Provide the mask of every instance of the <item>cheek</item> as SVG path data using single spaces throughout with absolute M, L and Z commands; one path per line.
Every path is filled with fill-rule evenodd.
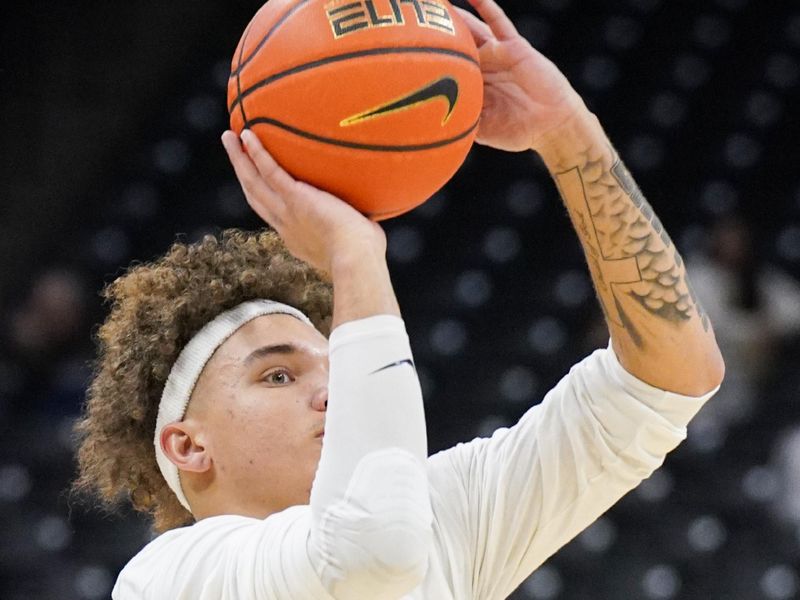
M 234 442 L 241 450 L 248 450 L 262 454 L 272 452 L 283 445 L 288 437 L 287 430 L 278 415 L 271 415 L 271 418 L 263 419 L 248 419 L 239 422 L 233 432 Z
M 228 423 L 229 429 L 226 436 L 228 445 L 253 458 L 255 454 L 262 459 L 265 455 L 279 454 L 297 443 L 297 427 L 301 420 L 299 408 L 300 401 L 287 398 L 281 401 L 257 403 L 236 415 L 232 414 Z

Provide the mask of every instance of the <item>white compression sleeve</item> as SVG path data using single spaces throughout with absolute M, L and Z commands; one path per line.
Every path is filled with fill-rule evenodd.
M 336 600 L 397 598 L 419 585 L 425 573 L 432 536 L 432 518 L 426 474 L 427 444 L 422 396 L 403 322 L 399 317 L 381 315 L 346 323 L 336 328 L 330 336 L 330 368 L 329 401 L 322 454 L 311 495 L 313 524 L 309 542 L 309 553 L 324 586 Z

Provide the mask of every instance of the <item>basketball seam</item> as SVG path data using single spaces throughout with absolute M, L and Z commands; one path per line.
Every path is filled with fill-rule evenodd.
M 231 114 L 238 104 L 242 104 L 245 97 L 277 80 L 287 77 L 293 74 L 325 65 L 361 57 L 390 54 L 427 53 L 442 54 L 465 60 L 479 68 L 479 62 L 468 54 L 452 49 L 436 47 L 411 47 L 397 46 L 399 47 L 374 48 L 340 54 L 301 64 L 269 76 L 255 83 L 243 91 L 239 89 L 238 95 L 228 109 Z
M 240 55 L 240 60 L 235 71 L 231 72 L 231 78 L 235 76 L 238 77 L 242 70 L 256 55 L 259 52 L 266 42 L 278 28 L 287 19 L 297 10 L 309 0 L 301 0 L 284 13 L 280 18 L 269 30 L 262 38 L 246 59 L 242 60 L 244 52 L 244 39 L 242 43 L 242 51 Z M 248 32 L 252 23 L 252 22 L 248 27 Z
M 303 130 L 278 120 L 267 117 L 256 117 L 250 121 L 250 125 L 265 124 L 275 126 L 298 136 L 318 142 L 352 149 L 385 152 L 408 152 L 428 150 L 448 145 L 466 137 L 478 126 L 478 121 L 464 131 L 450 138 L 424 144 L 394 145 L 367 144 L 326 137 Z
M 239 74 L 241 71 L 242 60 L 244 52 L 245 43 L 253 23 L 251 22 L 246 29 L 243 35 L 241 43 L 241 47 L 239 55 L 239 63 L 237 66 L 236 82 L 237 86 L 237 96 L 233 103 L 234 107 L 238 103 L 241 111 L 243 122 L 243 127 L 248 129 L 248 121 L 245 113 L 244 104 L 242 100 L 242 94 L 241 83 Z M 232 110 L 228 112 L 231 114 Z

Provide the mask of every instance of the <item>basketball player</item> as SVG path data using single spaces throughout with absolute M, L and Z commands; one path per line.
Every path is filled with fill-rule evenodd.
M 478 45 L 485 84 L 485 103 L 477 141 L 506 151 L 536 150 L 551 171 L 581 241 L 612 342 L 580 362 L 513 427 L 428 457 L 422 401 L 412 355 L 389 277 L 382 230 L 339 199 L 294 180 L 275 163 L 251 133 L 225 133 L 222 140 L 250 205 L 278 234 L 233 232 L 189 246 L 177 243 L 161 261 L 136 267 L 109 287 L 113 310 L 102 328 L 99 366 L 82 423 L 80 487 L 96 486 L 107 500 L 128 495 L 136 508 L 151 513 L 161 534 L 122 570 L 113 592 L 114 599 L 335 599 L 339 600 L 428 599 L 499 599 L 507 597 L 530 573 L 655 469 L 686 434 L 686 424 L 718 387 L 724 368 L 708 319 L 694 296 L 679 254 L 591 113 L 555 66 L 529 46 L 493 0 L 470 0 L 483 21 L 463 12 Z

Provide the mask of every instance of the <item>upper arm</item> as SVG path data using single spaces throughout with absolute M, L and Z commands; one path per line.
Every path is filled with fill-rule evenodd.
M 277 600 L 288 597 L 332 600 L 323 587 L 312 566 L 307 549 L 310 518 L 307 507 L 295 507 L 262 521 L 243 517 L 228 516 L 202 521 L 183 531 L 166 533 L 167 538 L 155 540 L 127 565 L 118 578 L 113 594 L 115 600 L 179 598 L 196 598 L 200 600 L 237 600 L 241 598 L 256 600 Z
M 685 438 L 685 424 L 706 398 L 694 399 L 656 390 L 622 372 L 620 365 L 609 365 L 608 350 L 602 350 L 580 363 L 549 393 L 541 404 L 530 409 L 513 428 L 499 430 L 490 438 L 463 444 L 431 458 L 429 471 L 435 515 L 444 517 L 443 537 L 458 535 L 457 528 L 466 532 L 466 550 L 461 560 L 470 574 L 472 597 L 482 599 L 505 598 L 525 577 L 662 463 L 665 454 Z

